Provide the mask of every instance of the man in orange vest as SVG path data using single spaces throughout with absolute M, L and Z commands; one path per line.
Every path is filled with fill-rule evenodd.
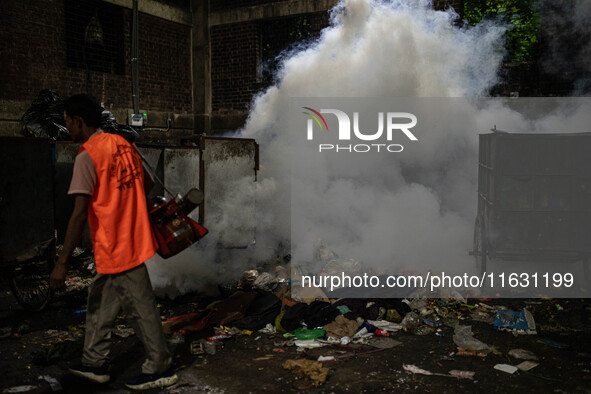
M 103 383 L 109 381 L 108 361 L 111 330 L 121 308 L 131 322 L 145 349 L 146 359 L 142 366 L 142 373 L 125 384 L 129 388 L 141 390 L 172 385 L 179 379 L 171 367 L 171 358 L 162 329 L 161 321 L 148 274 L 144 262 L 153 256 L 158 248 L 150 227 L 145 194 L 153 184 L 151 178 L 145 176 L 140 157 L 131 145 L 121 136 L 104 132 L 99 129 L 102 109 L 93 98 L 82 93 L 71 97 L 66 101 L 64 115 L 67 127 L 74 141 L 83 142 L 75 161 L 72 180 L 68 194 L 75 196 L 74 210 L 68 225 L 62 251 L 50 276 L 50 286 L 55 289 L 64 289 L 69 259 L 81 238 L 88 219 L 93 246 L 97 275 L 89 288 L 84 348 L 81 363 L 71 366 L 70 372 L 95 382 Z

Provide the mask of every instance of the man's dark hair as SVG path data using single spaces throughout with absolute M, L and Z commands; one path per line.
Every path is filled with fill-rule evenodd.
M 69 117 L 79 116 L 83 119 L 87 126 L 94 127 L 99 127 L 101 123 L 101 118 L 103 110 L 102 108 L 92 96 L 85 94 L 76 94 L 67 99 L 64 106 L 64 110 Z

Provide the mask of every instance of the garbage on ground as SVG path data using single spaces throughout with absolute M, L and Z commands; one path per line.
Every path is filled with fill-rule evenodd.
M 203 345 L 204 344 L 200 341 L 195 341 L 190 344 L 190 353 L 193 355 L 199 355 L 204 353 L 205 351 Z
M 494 369 L 507 373 L 511 374 L 515 373 L 518 369 L 517 367 L 507 364 L 496 364 L 494 367 Z
M 430 327 L 434 327 L 436 328 L 441 326 L 442 324 L 442 323 L 428 319 L 423 319 L 423 323 Z
M 495 355 L 500 356 L 504 355 L 503 354 L 498 348 L 494 346 L 490 346 L 491 352 Z
M 205 341 L 201 340 L 202 345 L 203 343 L 203 348 L 206 353 L 210 355 L 214 355 L 216 352 L 216 343 L 211 341 Z
M 58 342 L 45 349 L 37 351 L 32 354 L 33 362 L 38 365 L 48 365 L 59 361 L 73 359 L 81 353 L 81 344 L 76 341 L 66 341 Z
M 185 343 L 185 339 L 183 335 L 178 332 L 174 332 L 171 337 L 167 339 L 167 342 L 171 345 L 177 345 Z
M 387 309 L 383 318 L 388 322 L 399 323 L 403 320 L 398 310 L 394 309 Z
M 453 341 L 458 347 L 463 349 L 475 351 L 479 353 L 486 353 L 490 352 L 489 346 L 481 341 L 473 337 L 471 326 L 462 326 L 458 325 L 454 330 Z
M 43 332 L 43 335 L 39 336 L 39 338 L 34 340 L 34 343 L 39 343 L 43 345 L 49 345 L 65 341 L 73 341 L 79 338 L 83 335 L 83 331 L 75 331 L 55 330 L 51 329 Z
M 539 363 L 532 361 L 527 360 L 522 362 L 516 366 L 519 370 L 524 371 L 528 371 L 534 368 L 539 365 Z
M 528 350 L 522 349 L 511 349 L 508 354 L 513 357 L 519 359 L 526 360 L 530 360 L 537 361 L 538 357 L 532 352 Z
M 35 390 L 39 387 L 37 386 L 27 385 L 24 385 L 20 386 L 16 386 L 8 388 L 3 389 L 2 393 L 21 393 Z
M 452 377 L 457 378 L 468 379 L 472 380 L 474 376 L 475 372 L 470 371 L 466 371 L 452 370 L 447 374 L 428 371 L 411 364 L 403 364 L 403 369 L 414 374 L 430 375 L 435 376 Z
M 259 329 L 258 332 L 263 333 L 269 334 L 273 334 L 277 333 L 277 329 L 274 325 L 270 324 L 268 324 L 263 328 Z
M 386 349 L 392 348 L 403 344 L 399 341 L 388 337 L 381 337 L 377 336 L 377 337 L 370 338 L 367 343 L 369 345 L 377 348 Z
M 245 316 L 238 320 L 232 321 L 231 325 L 244 330 L 258 330 L 265 327 L 268 324 L 273 325 L 276 317 L 280 312 L 282 304 L 281 300 L 271 292 L 258 289 L 254 291 L 255 295 L 254 299 L 250 303 L 245 313 Z
M 312 381 L 315 386 L 319 386 L 325 382 L 327 378 L 329 372 L 328 368 L 323 367 L 321 362 L 303 359 L 297 360 L 288 360 L 283 363 L 283 368 L 288 370 L 292 370 L 297 376 L 302 377 L 307 377 L 312 380 Z
M 122 338 L 126 338 L 130 336 L 135 334 L 135 332 L 133 328 L 127 327 L 123 325 L 117 325 L 112 331 L 114 335 L 116 335 Z
M 352 320 L 348 319 L 342 315 L 338 315 L 334 321 L 324 326 L 325 331 L 327 336 L 344 337 L 344 336 L 351 337 L 356 333 L 359 328 L 359 324 L 356 320 Z
M 217 342 L 223 340 L 232 338 L 232 335 L 224 333 L 219 333 L 212 336 L 208 337 L 207 336 L 207 341 L 212 342 Z
M 207 310 L 196 313 L 191 313 L 170 318 L 162 322 L 163 332 L 168 335 L 172 334 L 173 332 L 177 332 L 183 336 L 187 335 L 190 332 L 200 331 L 208 327 L 210 319 L 217 310 L 213 309 L 211 310 Z
M 191 342 L 190 347 L 190 353 L 193 355 L 200 355 L 206 353 L 213 356 L 216 352 L 216 344 L 214 341 L 210 341 L 203 339 Z
M 468 379 L 472 380 L 475 374 L 476 373 L 472 371 L 454 370 L 450 370 L 449 373 L 450 376 L 458 378 Z
M 404 328 L 403 327 L 401 323 L 394 323 L 389 321 L 383 320 L 368 320 L 368 323 L 377 328 L 377 329 L 384 330 L 391 332 L 395 332 L 399 331 Z
M 409 333 L 413 333 L 414 332 L 419 328 L 421 324 L 421 320 L 419 315 L 415 312 L 409 312 L 403 319 L 401 323 L 401 325 L 404 331 Z
M 459 356 L 471 356 L 486 357 L 487 355 L 487 353 L 482 352 L 478 352 L 475 350 L 469 350 L 459 347 L 458 348 L 455 354 Z
M 363 342 L 364 340 L 365 339 L 373 336 L 376 328 L 367 322 L 363 322 L 360 326 L 358 330 L 353 337 L 353 340 L 357 342 Z
M 494 324 L 495 329 L 499 331 L 509 331 L 515 334 L 524 335 L 526 334 L 533 335 L 537 334 L 535 322 L 532 314 L 527 309 L 523 308 L 520 312 L 515 312 L 510 310 L 504 309 L 497 311 L 496 318 Z
M 215 326 L 220 325 L 226 325 L 243 318 L 246 316 L 250 305 L 258 295 L 258 293 L 253 291 L 236 291 L 224 299 L 213 303 L 207 306 L 206 310 L 212 311 L 212 315 L 207 322 L 207 324 Z
M 13 334 L 12 327 L 6 326 L 8 327 L 4 327 L 0 328 L 0 339 L 4 339 L 7 338 L 12 337 Z
M 270 360 L 274 357 L 270 356 L 264 356 L 262 357 L 254 358 L 253 361 L 263 361 Z
M 322 355 L 318 357 L 317 361 L 320 362 L 334 361 L 336 360 L 334 356 L 322 356 Z
M 49 383 L 50 387 L 51 387 L 52 391 L 59 391 L 63 390 L 63 387 L 60 382 L 56 379 L 48 375 L 42 375 L 38 377 L 39 380 L 43 380 Z
M 283 267 L 277 267 L 275 274 L 272 274 L 268 272 L 263 272 L 257 276 L 253 283 L 253 287 L 256 288 L 268 291 L 277 291 L 283 284 L 287 282 L 285 270 Z
M 341 314 L 342 315 L 344 315 L 352 311 L 350 309 L 347 305 L 338 305 L 337 308 Z
M 433 309 L 430 307 L 428 299 L 422 298 L 418 299 L 414 299 L 410 300 L 408 304 L 410 308 L 414 311 L 418 311 L 418 312 L 421 316 L 425 316 L 433 312 Z
M 65 282 L 66 292 L 69 292 L 83 290 L 89 287 L 93 279 L 91 278 L 84 278 L 77 276 L 76 277 L 72 277 L 66 278 Z
M 307 329 L 299 328 L 294 331 L 295 336 L 300 340 L 302 341 L 309 340 L 313 340 L 313 339 L 325 336 L 326 333 L 324 329 Z
M 308 349 L 317 348 L 329 345 L 329 343 L 317 341 L 315 340 L 296 340 L 295 339 L 294 344 L 298 349 L 298 351 L 303 351 L 301 350 Z
M 548 339 L 541 339 L 537 341 L 539 342 L 553 347 L 563 349 L 569 346 L 568 345 L 568 344 Z
M 336 345 L 343 344 L 343 340 L 345 339 L 349 339 L 349 341 L 347 342 L 345 341 L 346 343 L 350 343 L 350 338 L 346 337 L 336 338 L 338 337 L 329 336 L 327 337 L 323 337 L 317 338 L 313 341 L 319 342 L 323 344 L 330 345 Z
M 444 300 L 451 300 L 458 301 L 462 303 L 466 303 L 466 299 L 455 289 L 444 288 L 440 288 L 439 295 L 440 298 Z
M 241 279 L 238 286 L 238 289 L 251 289 L 254 284 L 259 274 L 257 270 L 246 270 L 248 271 L 244 271 Z
M 288 347 L 293 346 L 295 345 L 295 341 L 292 339 L 288 340 L 279 342 L 274 342 L 274 346 L 281 347 Z
M 471 314 L 471 318 L 472 320 L 489 324 L 494 324 L 495 319 L 494 315 L 488 314 L 489 310 L 482 308 L 485 310 L 473 310 Z

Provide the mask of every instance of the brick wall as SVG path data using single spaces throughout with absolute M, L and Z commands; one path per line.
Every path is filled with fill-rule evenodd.
M 191 54 L 191 27 L 165 21 L 159 18 L 143 14 L 139 15 L 139 99 L 142 109 L 179 112 L 192 112 Z
M 0 37 L 2 37 L 2 56 L 0 56 L 0 93 L 4 99 L 27 100 L 32 100 L 41 89 L 50 88 L 61 92 L 67 90 L 68 84 L 77 84 L 77 73 L 65 73 L 66 69 L 65 26 L 60 22 L 64 19 L 63 1 L 58 0 L 41 2 L 33 0 L 23 0 L 21 1 L 4 1 L 0 16 Z
M 257 78 L 257 70 L 261 53 L 260 42 L 260 25 L 255 22 L 246 22 L 212 27 L 210 32 L 211 42 L 211 59 L 212 103 L 213 113 L 222 114 L 232 112 L 244 112 L 253 95 L 259 90 L 259 82 Z
M 211 30 L 212 98 L 212 107 L 214 115 L 233 113 L 246 113 L 253 96 L 271 84 L 273 68 L 272 59 L 294 42 L 294 31 L 304 32 L 304 39 L 317 37 L 322 29 L 328 25 L 328 14 L 323 12 L 276 19 L 214 26 Z M 263 73 L 262 68 L 268 71 Z
M 214 116 L 230 114 L 246 114 L 253 96 L 270 85 L 276 63 L 273 58 L 294 43 L 294 39 L 316 38 L 322 29 L 328 26 L 328 12 L 318 12 L 287 17 L 213 26 L 210 32 L 211 44 L 212 111 Z M 274 2 L 267 0 L 210 0 L 210 12 L 223 12 L 236 8 L 254 6 Z M 463 0 L 435 0 L 435 7 L 443 10 L 451 4 L 461 16 L 463 10 Z M 295 33 L 302 31 L 306 34 L 303 38 Z M 305 26 L 301 27 L 303 18 Z
M 269 1 L 270 0 L 210 0 L 210 11 L 213 12 L 228 10 L 226 9 L 230 8 L 245 7 L 259 5 L 274 2 L 273 0 Z
M 131 92 L 130 39 L 132 13 L 130 9 L 117 7 L 123 16 L 123 36 L 119 38 L 123 43 L 123 73 L 106 73 L 86 70 L 79 67 L 67 67 L 67 52 L 65 0 L 4 0 L 0 17 L 0 31 L 2 54 L 0 58 L 0 98 L 3 102 L 16 101 L 31 102 L 40 90 L 48 88 L 54 90 L 64 98 L 74 93 L 85 92 L 93 94 L 97 99 L 114 108 L 132 108 Z M 192 100 L 190 44 L 191 27 L 167 21 L 163 19 L 140 13 L 139 18 L 139 89 L 140 107 L 149 111 L 159 111 L 192 112 Z M 118 119 L 121 123 L 125 123 L 125 119 Z

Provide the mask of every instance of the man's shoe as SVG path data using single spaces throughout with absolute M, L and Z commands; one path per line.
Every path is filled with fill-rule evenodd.
M 144 390 L 154 388 L 160 388 L 169 386 L 175 384 L 178 380 L 178 376 L 173 372 L 175 371 L 171 368 L 165 372 L 161 374 L 141 374 L 136 377 L 129 380 L 125 384 L 128 388 L 136 390 Z
M 80 363 L 70 366 L 69 371 L 74 375 L 85 378 L 96 383 L 105 383 L 110 380 L 110 376 L 108 372 L 108 366 L 104 365 L 100 367 L 91 367 L 85 366 Z

